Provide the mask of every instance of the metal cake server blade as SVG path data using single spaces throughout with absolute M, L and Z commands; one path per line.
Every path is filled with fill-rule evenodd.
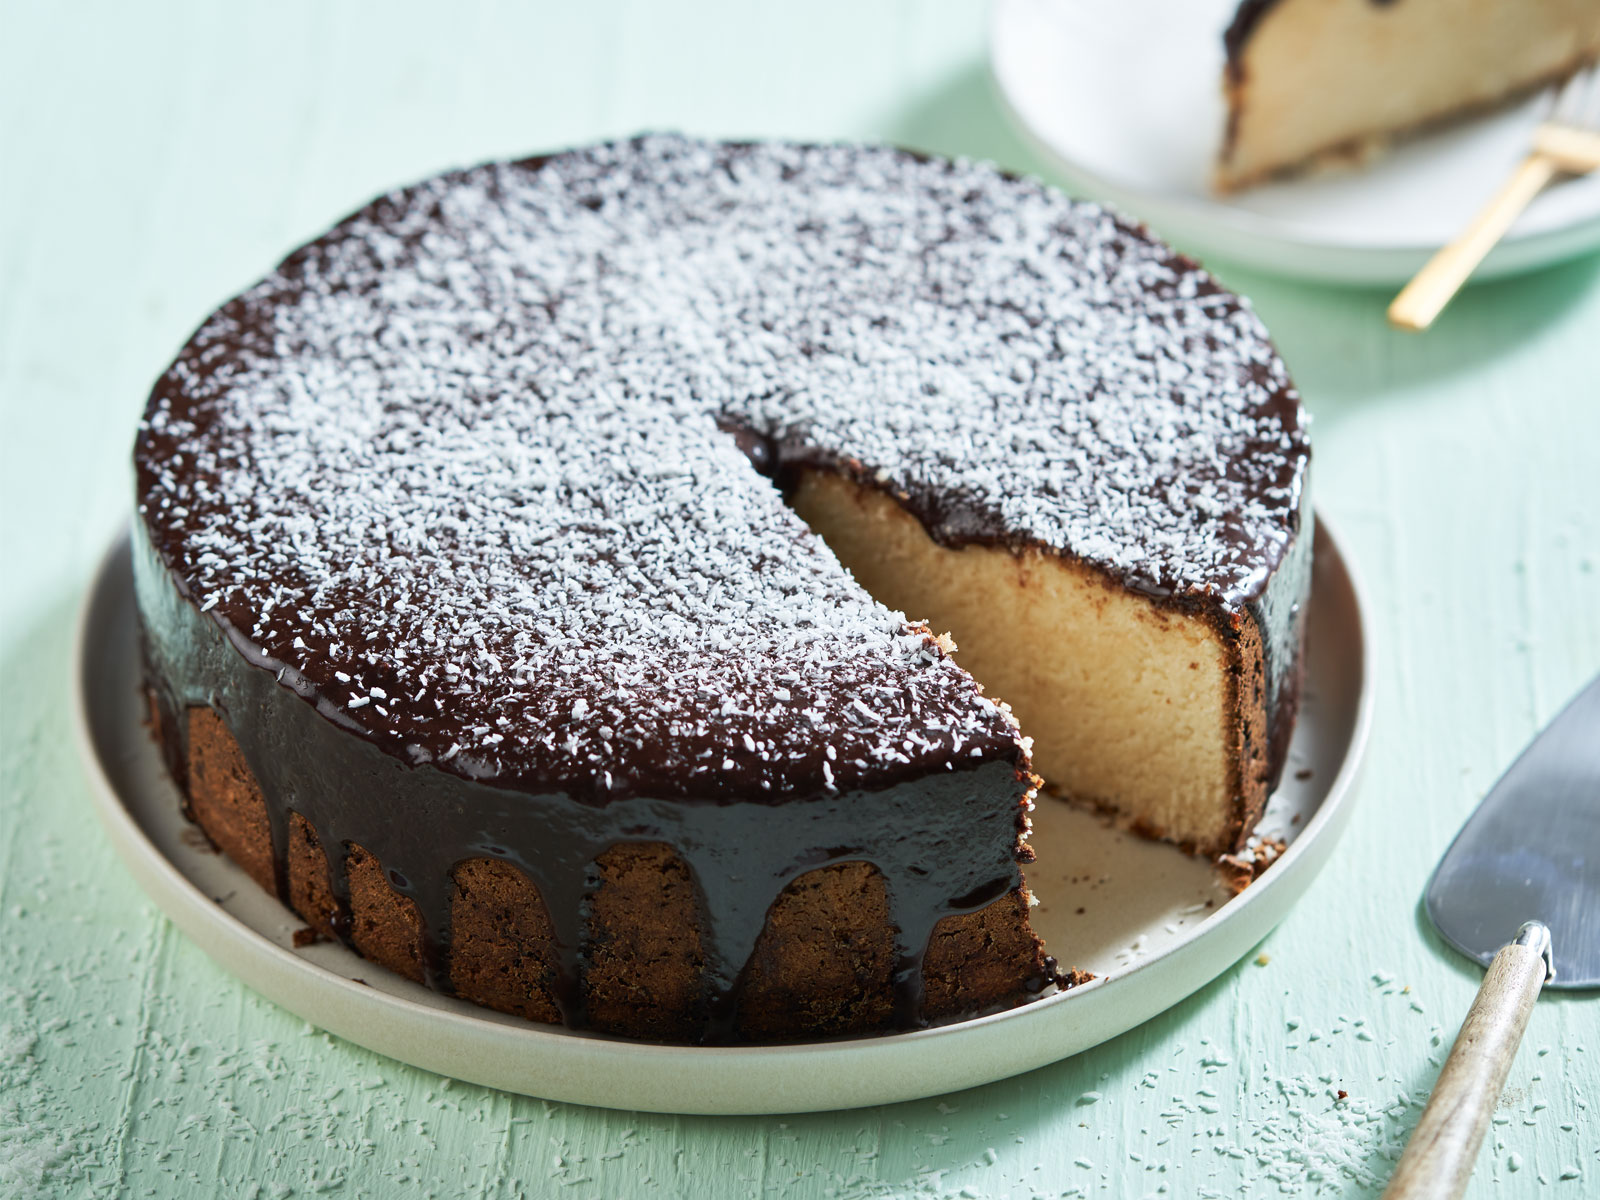
M 1538 994 L 1545 985 L 1579 988 L 1600 986 L 1600 681 L 1599 677 L 1578 694 L 1521 755 L 1479 805 L 1439 864 L 1425 896 L 1426 913 L 1444 940 L 1489 969 L 1384 1195 L 1386 1200 L 1447 1200 L 1462 1195 Z
M 1522 923 L 1537 919 L 1550 929 L 1555 977 L 1546 986 L 1572 988 L 1600 988 L 1600 681 L 1599 677 L 1578 694 L 1517 759 L 1477 808 L 1441 860 L 1424 898 L 1428 916 L 1444 940 L 1485 967 Z

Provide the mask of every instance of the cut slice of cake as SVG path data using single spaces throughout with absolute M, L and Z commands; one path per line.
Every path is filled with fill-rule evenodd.
M 1564 77 L 1600 55 L 1600 4 L 1593 0 L 1524 0 L 1515 4 L 1494 0 L 1244 0 L 1225 35 L 1228 121 L 1214 181 L 1219 191 L 1237 190 L 1324 160 L 1364 157 L 1385 140 L 1486 109 Z

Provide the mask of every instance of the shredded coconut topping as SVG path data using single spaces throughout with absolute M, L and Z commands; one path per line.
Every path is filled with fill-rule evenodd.
M 399 753 L 475 777 L 535 778 L 595 792 L 847 787 L 964 755 L 1020 754 L 1014 725 L 919 627 L 868 598 L 751 463 L 727 428 L 768 440 L 782 460 L 836 464 L 902 497 L 941 540 L 1029 541 L 1100 564 L 1139 588 L 1249 599 L 1293 533 L 1307 453 L 1289 380 L 1253 313 L 1184 259 L 1103 211 L 985 166 L 862 147 L 732 146 L 654 135 L 530 162 L 481 166 L 384 196 L 209 319 L 156 388 L 137 455 L 146 529 L 198 605 L 232 626 L 296 684 Z

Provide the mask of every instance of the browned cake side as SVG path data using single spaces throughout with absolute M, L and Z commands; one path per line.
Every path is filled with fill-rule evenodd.
M 744 1040 L 781 1040 L 877 1031 L 893 1018 L 894 941 L 883 877 L 865 862 L 846 862 L 815 869 L 790 883 L 770 910 L 742 989 L 736 1030 Z M 694 884 L 684 861 L 663 843 L 619 844 L 601 856 L 587 935 L 589 962 L 582 985 L 587 1021 L 597 1031 L 657 1039 L 688 1040 L 704 1025 L 704 991 Z M 448 983 L 456 996 L 546 1024 L 562 1023 L 550 985 L 556 971 L 551 924 L 537 890 L 519 870 L 503 860 L 474 857 L 454 867 Z M 946 917 L 936 925 L 924 962 L 925 1014 L 931 1020 L 1013 1006 L 1030 996 L 1018 983 L 1047 973 L 1040 945 L 1027 927 L 1028 895 L 1020 887 L 977 912 Z M 277 895 L 266 804 L 230 730 L 212 709 L 197 706 L 188 711 L 187 803 L 189 815 L 215 844 L 270 893 Z M 362 956 L 415 981 L 422 980 L 421 921 L 414 904 L 390 887 L 381 862 L 357 844 L 348 849 L 350 942 Z M 319 935 L 336 939 L 334 898 L 326 852 L 309 824 L 294 813 L 289 828 L 287 904 Z

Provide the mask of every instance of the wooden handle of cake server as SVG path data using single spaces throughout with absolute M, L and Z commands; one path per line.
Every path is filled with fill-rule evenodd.
M 1550 933 L 1544 925 L 1532 921 L 1522 927 L 1515 939 L 1496 954 L 1384 1195 L 1384 1200 L 1452 1200 L 1462 1196 L 1539 991 L 1550 976 Z
M 1512 176 L 1458 237 L 1437 252 L 1396 297 L 1387 311 L 1390 322 L 1401 329 L 1417 331 L 1426 330 L 1529 203 L 1561 172 L 1560 164 L 1550 155 L 1537 151 L 1526 158 Z

